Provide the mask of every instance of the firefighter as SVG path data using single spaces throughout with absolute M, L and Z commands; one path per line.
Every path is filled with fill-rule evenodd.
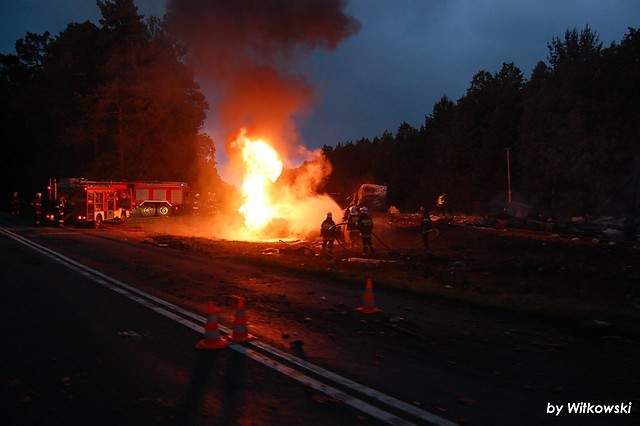
M 216 194 L 214 193 L 208 192 L 206 202 L 206 214 L 211 215 L 215 213 L 216 205 Z
M 322 254 L 324 254 L 327 249 L 330 256 L 333 251 L 334 241 L 336 237 L 337 230 L 336 225 L 332 218 L 332 212 L 328 212 L 325 220 L 322 222 L 320 232 L 323 239 L 322 248 Z
M 31 201 L 31 205 L 34 211 L 34 222 L 36 226 L 39 226 L 41 222 L 42 214 L 42 194 L 37 192 L 35 198 Z
M 421 223 L 421 228 L 424 250 L 427 251 L 429 247 L 429 239 L 430 235 L 433 231 L 433 224 L 430 217 L 430 213 L 426 211 L 426 209 L 421 206 L 420 209 L 422 214 Z
M 346 227 L 347 231 L 347 235 L 350 247 L 353 249 L 357 247 L 357 242 L 359 234 L 358 221 L 358 214 L 356 206 L 351 206 L 346 215 L 345 220 L 347 223 Z
M 19 216 L 20 212 L 20 203 L 19 199 L 18 192 L 14 192 L 11 207 L 12 211 L 12 215 Z
M 437 199 L 436 206 L 437 206 L 438 216 L 440 216 L 440 217 L 444 216 L 446 204 L 446 193 L 442 193 Z
M 192 205 L 192 214 L 195 215 L 199 215 L 199 204 L 200 194 L 198 193 L 196 193 Z
M 360 210 L 360 214 L 358 218 L 357 225 L 360 233 L 362 246 L 362 252 L 364 256 L 369 255 L 367 254 L 374 255 L 374 248 L 372 242 L 372 230 L 374 226 L 372 218 L 368 215 L 368 207 L 364 206 Z
M 66 200 L 64 196 L 61 196 L 57 201 L 55 208 L 57 219 L 57 225 L 59 226 L 63 226 L 65 218 Z

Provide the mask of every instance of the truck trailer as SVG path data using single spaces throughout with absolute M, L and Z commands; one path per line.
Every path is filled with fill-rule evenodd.
M 160 181 L 140 181 L 136 182 L 126 182 L 127 187 L 129 188 L 132 194 L 132 208 L 142 216 L 166 216 L 178 213 L 183 211 L 187 212 L 190 205 L 190 188 L 188 183 L 184 182 Z

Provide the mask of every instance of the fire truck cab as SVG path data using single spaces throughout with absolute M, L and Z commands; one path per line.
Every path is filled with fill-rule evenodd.
M 46 218 L 61 225 L 86 225 L 98 227 L 104 222 L 112 222 L 121 223 L 126 220 L 132 207 L 131 191 L 125 184 L 116 182 L 109 182 L 89 181 L 83 178 L 61 178 L 59 182 L 52 178 L 48 187 L 49 194 L 49 211 Z
M 147 182 L 142 181 L 140 182 L 127 182 L 126 184 L 133 196 L 133 209 L 139 212 L 140 216 L 168 216 L 175 213 L 187 207 L 190 202 L 190 189 L 188 183 L 184 182 L 161 182 L 157 181 Z

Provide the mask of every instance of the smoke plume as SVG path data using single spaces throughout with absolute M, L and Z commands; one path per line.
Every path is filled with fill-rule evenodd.
M 227 135 L 242 127 L 248 128 L 248 136 L 256 135 L 270 140 L 284 157 L 297 156 L 304 150 L 299 144 L 299 137 L 292 116 L 307 114 L 317 94 L 305 74 L 305 64 L 314 49 L 335 50 L 339 43 L 359 31 L 359 22 L 344 14 L 345 0 L 170 0 L 167 7 L 166 23 L 168 32 L 186 47 L 190 61 L 201 78 L 209 79 L 216 93 L 215 99 L 208 98 L 218 123 Z
M 247 233 L 251 227 L 238 231 L 240 227 L 228 226 L 217 235 L 226 238 L 258 239 L 306 235 L 316 229 L 327 211 L 339 211 L 340 207 L 329 197 L 314 192 L 318 185 L 330 172 L 330 166 L 319 150 L 314 153 L 308 151 L 299 140 L 293 117 L 306 115 L 318 95 L 306 74 L 313 49 L 335 50 L 339 43 L 359 31 L 359 23 L 344 13 L 345 0 L 169 0 L 165 22 L 168 33 L 185 47 L 187 56 L 205 90 L 219 133 L 225 135 L 228 163 L 224 174 L 234 182 L 244 177 L 245 168 L 239 136 L 267 141 L 277 152 L 285 167 L 291 168 L 295 161 L 306 160 L 306 165 L 291 173 L 286 180 L 264 188 L 258 202 L 268 200 L 271 204 L 252 207 L 253 203 L 246 203 L 238 210 L 247 216 L 258 211 L 261 221 L 265 215 L 272 218 L 268 225 Z

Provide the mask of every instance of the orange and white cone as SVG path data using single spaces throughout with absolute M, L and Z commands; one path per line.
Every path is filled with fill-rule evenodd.
M 365 292 L 363 296 L 363 302 L 362 306 L 355 309 L 364 313 L 374 313 L 383 311 L 375 306 L 375 296 L 374 298 L 372 279 L 368 277 L 366 284 Z
M 218 321 L 213 302 L 209 302 L 208 307 L 208 314 L 207 321 L 205 325 L 205 337 L 196 346 L 197 349 L 222 349 L 227 346 L 227 342 L 221 337 L 218 325 Z
M 238 301 L 233 327 L 233 331 L 231 337 L 228 337 L 229 340 L 234 343 L 239 343 L 248 341 L 256 337 L 248 333 L 247 321 L 244 306 L 244 298 L 240 298 Z

